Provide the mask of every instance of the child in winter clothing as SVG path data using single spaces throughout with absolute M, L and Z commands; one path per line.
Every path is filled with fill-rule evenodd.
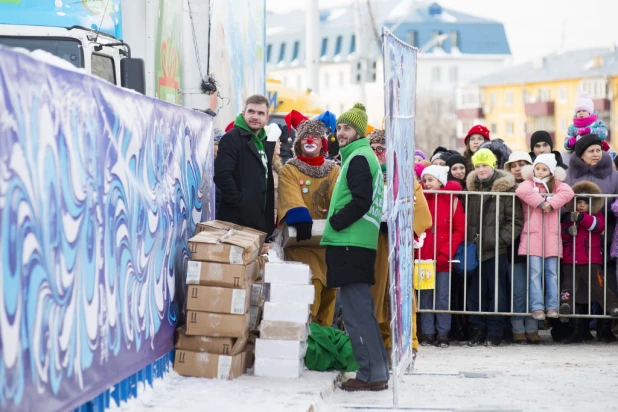
M 426 156 L 424 152 L 422 150 L 418 149 L 416 149 L 415 152 L 415 163 L 420 163 L 426 160 Z
M 601 194 L 599 186 L 589 181 L 581 181 L 573 186 L 573 190 L 576 195 L 575 206 L 572 201 L 566 204 L 567 211 L 562 216 L 562 236 L 564 244 L 563 269 L 563 279 L 560 310 L 560 314 L 572 314 L 574 301 L 577 309 L 576 313 L 588 313 L 588 296 L 602 306 L 607 302 L 606 313 L 613 317 L 618 317 L 618 300 L 613 292 L 608 289 L 603 276 L 603 245 L 602 234 L 605 229 L 605 220 L 603 208 L 604 202 L 602 198 L 592 198 L 584 195 Z M 587 319 L 575 319 L 575 330 L 572 336 L 563 343 L 574 343 L 583 341 L 583 333 L 586 328 Z M 608 341 L 612 340 L 611 323 L 609 323 L 609 330 L 602 330 L 601 336 L 597 335 L 600 340 L 604 340 L 602 335 L 606 335 Z
M 594 111 L 594 107 L 592 99 L 586 92 L 582 92 L 578 96 L 575 107 L 575 112 L 573 124 L 569 127 L 565 141 L 564 146 L 567 151 L 572 152 L 579 138 L 587 134 L 594 134 L 600 137 L 603 142 L 603 150 L 608 152 L 610 148 L 606 141 L 608 132 L 606 124 L 602 120 L 598 119 L 598 112 Z
M 422 290 L 420 294 L 420 309 L 448 310 L 449 302 L 449 275 L 451 271 L 451 261 L 454 257 L 459 246 L 464 241 L 465 219 L 462 202 L 458 201 L 457 195 L 445 194 L 424 193 L 432 216 L 433 226 L 425 231 L 426 237 L 423 245 L 417 254 L 417 259 L 435 260 L 436 264 L 435 305 L 434 309 L 434 290 Z M 449 334 L 451 327 L 451 315 L 447 314 L 421 313 L 421 324 L 422 332 L 421 345 L 435 344 L 445 349 L 449 345 Z M 422 173 L 422 179 L 425 190 L 461 191 L 461 186 L 456 182 L 447 180 L 449 168 L 445 166 L 432 165 L 424 169 Z
M 492 312 L 497 308 L 500 313 L 508 310 L 506 291 L 508 271 L 507 254 L 511 249 L 513 239 L 520 235 L 523 224 L 523 214 L 521 205 L 515 196 L 502 195 L 499 201 L 490 194 L 484 196 L 469 194 L 466 213 L 468 225 L 468 241 L 476 241 L 479 254 L 479 268 L 471 275 L 471 286 L 468 291 L 466 304 L 469 312 L 479 311 Z M 496 169 L 496 156 L 488 149 L 479 149 L 472 158 L 475 169 L 467 176 L 467 190 L 471 192 L 485 192 L 499 194 L 514 193 L 516 184 L 513 175 L 505 171 Z M 470 333 L 469 346 L 476 346 L 484 343 L 488 346 L 500 346 L 504 332 L 506 319 L 502 316 L 469 315 Z M 496 246 L 496 233 L 498 233 L 498 243 Z
M 574 194 L 571 188 L 562 181 L 566 178 L 566 172 L 561 168 L 557 166 L 557 162 L 553 154 L 542 154 L 536 157 L 533 166 L 524 167 L 521 174 L 526 180 L 518 186 L 516 193 L 524 205 L 524 224 L 519 249 L 519 255 L 529 255 L 529 286 L 530 308 L 533 318 L 537 320 L 545 320 L 544 310 L 547 310 L 547 317 L 558 318 L 558 281 L 559 259 L 562 255 L 562 244 L 559 234 L 559 210 L 573 198 Z M 542 280 L 543 267 L 545 275 L 545 298 L 544 300 Z M 543 198 L 543 193 L 552 194 Z

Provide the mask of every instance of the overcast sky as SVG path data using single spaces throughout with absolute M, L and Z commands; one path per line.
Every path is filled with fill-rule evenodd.
M 436 0 L 441 6 L 469 14 L 503 22 L 515 62 L 521 62 L 558 51 L 563 44 L 565 50 L 600 47 L 607 47 L 618 43 L 618 0 L 449 0 Z M 265 0 L 269 11 L 285 11 L 295 8 L 302 8 L 306 0 Z M 319 0 L 320 8 L 340 3 L 349 3 L 349 0 Z

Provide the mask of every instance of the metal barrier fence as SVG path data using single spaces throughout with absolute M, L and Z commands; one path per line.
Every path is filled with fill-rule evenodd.
M 547 287 L 545 276 L 546 267 L 545 246 L 546 236 L 556 236 L 558 244 L 563 244 L 564 214 L 568 212 L 564 207 L 552 216 L 543 214 L 541 228 L 542 250 L 530 252 L 530 228 L 532 208 L 519 200 L 515 193 L 438 191 L 428 190 L 424 193 L 450 198 L 449 218 L 449 233 L 452 234 L 455 209 L 461 204 L 466 215 L 464 230 L 464 242 L 477 242 L 478 268 L 470 273 L 466 270 L 462 273 L 453 271 L 453 263 L 459 263 L 451 258 L 448 273 L 448 308 L 438 307 L 436 301 L 438 293 L 433 289 L 432 303 L 428 309 L 421 298 L 424 292 L 415 284 L 420 313 L 477 315 L 530 316 L 530 261 L 540 254 L 541 264 L 542 299 L 545 303 Z M 554 264 L 557 281 L 555 298 L 559 309 L 562 302 L 561 296 L 565 291 L 570 293 L 570 309 L 568 313 L 560 313 L 560 318 L 608 318 L 608 302 L 618 308 L 617 290 L 608 288 L 608 267 L 615 270 L 615 265 L 608 254 L 612 240 L 616 218 L 610 208 L 611 202 L 617 199 L 618 195 L 577 195 L 566 205 L 573 205 L 572 210 L 577 211 L 577 199 L 586 198 L 590 209 L 594 199 L 603 203 L 601 210 L 595 215 L 594 224 L 589 230 L 587 245 L 587 263 L 578 264 L 576 256 L 581 252 L 574 235 L 570 252 L 573 257 L 573 264 L 562 264 L 562 259 L 552 259 L 550 267 Z M 517 292 L 515 286 L 516 270 L 522 270 L 521 264 L 525 264 L 525 303 L 524 310 L 515 311 L 515 298 L 521 299 L 521 289 Z M 493 261 L 493 300 L 493 309 L 483 310 L 487 299 L 487 294 L 483 287 L 483 270 L 491 270 L 491 258 Z M 422 248 L 414 251 L 415 267 L 418 260 L 432 260 L 437 263 L 438 236 L 433 236 L 433 256 L 423 256 Z M 505 220 L 511 234 L 506 259 L 504 254 L 499 254 L 501 235 L 504 224 Z M 495 228 L 493 234 L 486 233 L 487 220 L 486 211 L 494 206 L 490 203 L 495 201 Z M 494 257 L 483 256 L 483 237 L 494 236 Z M 602 264 L 593 264 L 593 237 L 600 237 L 599 246 L 602 250 Z M 438 202 L 436 198 L 433 211 L 434 226 L 427 230 L 437 233 L 436 221 L 440 224 L 444 218 L 438 210 Z M 468 206 L 472 200 L 481 203 L 479 216 L 470 216 Z M 500 204 L 511 202 L 510 216 L 500 215 Z M 473 218 L 478 220 L 479 233 L 469 233 L 468 227 Z M 523 256 L 518 254 L 520 236 L 527 244 L 527 254 Z M 551 219 L 557 219 L 558 233 L 549 233 L 546 229 L 550 227 Z M 593 302 L 602 306 L 603 314 L 593 314 Z M 449 240 L 449 256 L 454 257 L 457 247 Z M 470 258 L 467 253 L 467 248 L 463 248 L 464 268 Z M 521 229 L 517 225 L 518 210 L 522 212 Z M 585 284 L 586 276 L 581 276 L 584 265 L 587 269 L 587 285 Z M 434 270 L 437 289 L 439 280 L 438 271 Z M 478 299 L 470 299 L 470 294 L 478 292 Z M 562 253 L 567 256 L 567 247 L 563 246 Z M 595 272 L 600 265 L 603 273 Z M 618 282 L 618 273 L 613 274 Z M 503 283 L 506 289 L 500 288 Z M 540 194 L 545 197 L 552 195 Z

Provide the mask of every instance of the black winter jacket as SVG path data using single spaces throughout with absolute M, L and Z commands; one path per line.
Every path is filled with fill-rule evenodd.
M 250 227 L 265 232 L 270 237 L 274 229 L 274 185 L 272 167 L 272 161 L 275 148 L 275 142 L 264 142 L 268 165 L 268 186 L 265 185 L 264 167 L 258 151 L 252 139 L 251 132 L 235 127 L 222 137 L 215 162 L 215 170 L 214 181 L 222 196 L 221 203 L 216 215 L 217 219 Z

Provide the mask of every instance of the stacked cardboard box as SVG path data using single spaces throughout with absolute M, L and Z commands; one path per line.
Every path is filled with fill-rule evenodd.
M 287 378 L 299 378 L 304 367 L 304 356 L 307 348 L 308 326 L 310 311 L 309 306 L 313 303 L 315 291 L 311 283 L 311 272 L 308 265 L 290 262 L 267 263 L 265 269 L 263 294 L 265 299 L 263 314 L 263 319 L 260 326 L 260 338 L 256 340 L 254 372 L 256 376 Z
M 258 273 L 258 265 L 255 260 L 262 248 L 265 234 L 248 228 L 244 228 L 217 221 L 199 223 L 196 235 L 188 241 L 192 259 L 188 264 L 186 276 L 187 290 L 187 326 L 178 329 L 174 369 L 181 375 L 223 379 L 233 379 L 243 374 L 252 362 L 252 348 L 248 343 L 251 316 L 250 307 L 255 279 Z

